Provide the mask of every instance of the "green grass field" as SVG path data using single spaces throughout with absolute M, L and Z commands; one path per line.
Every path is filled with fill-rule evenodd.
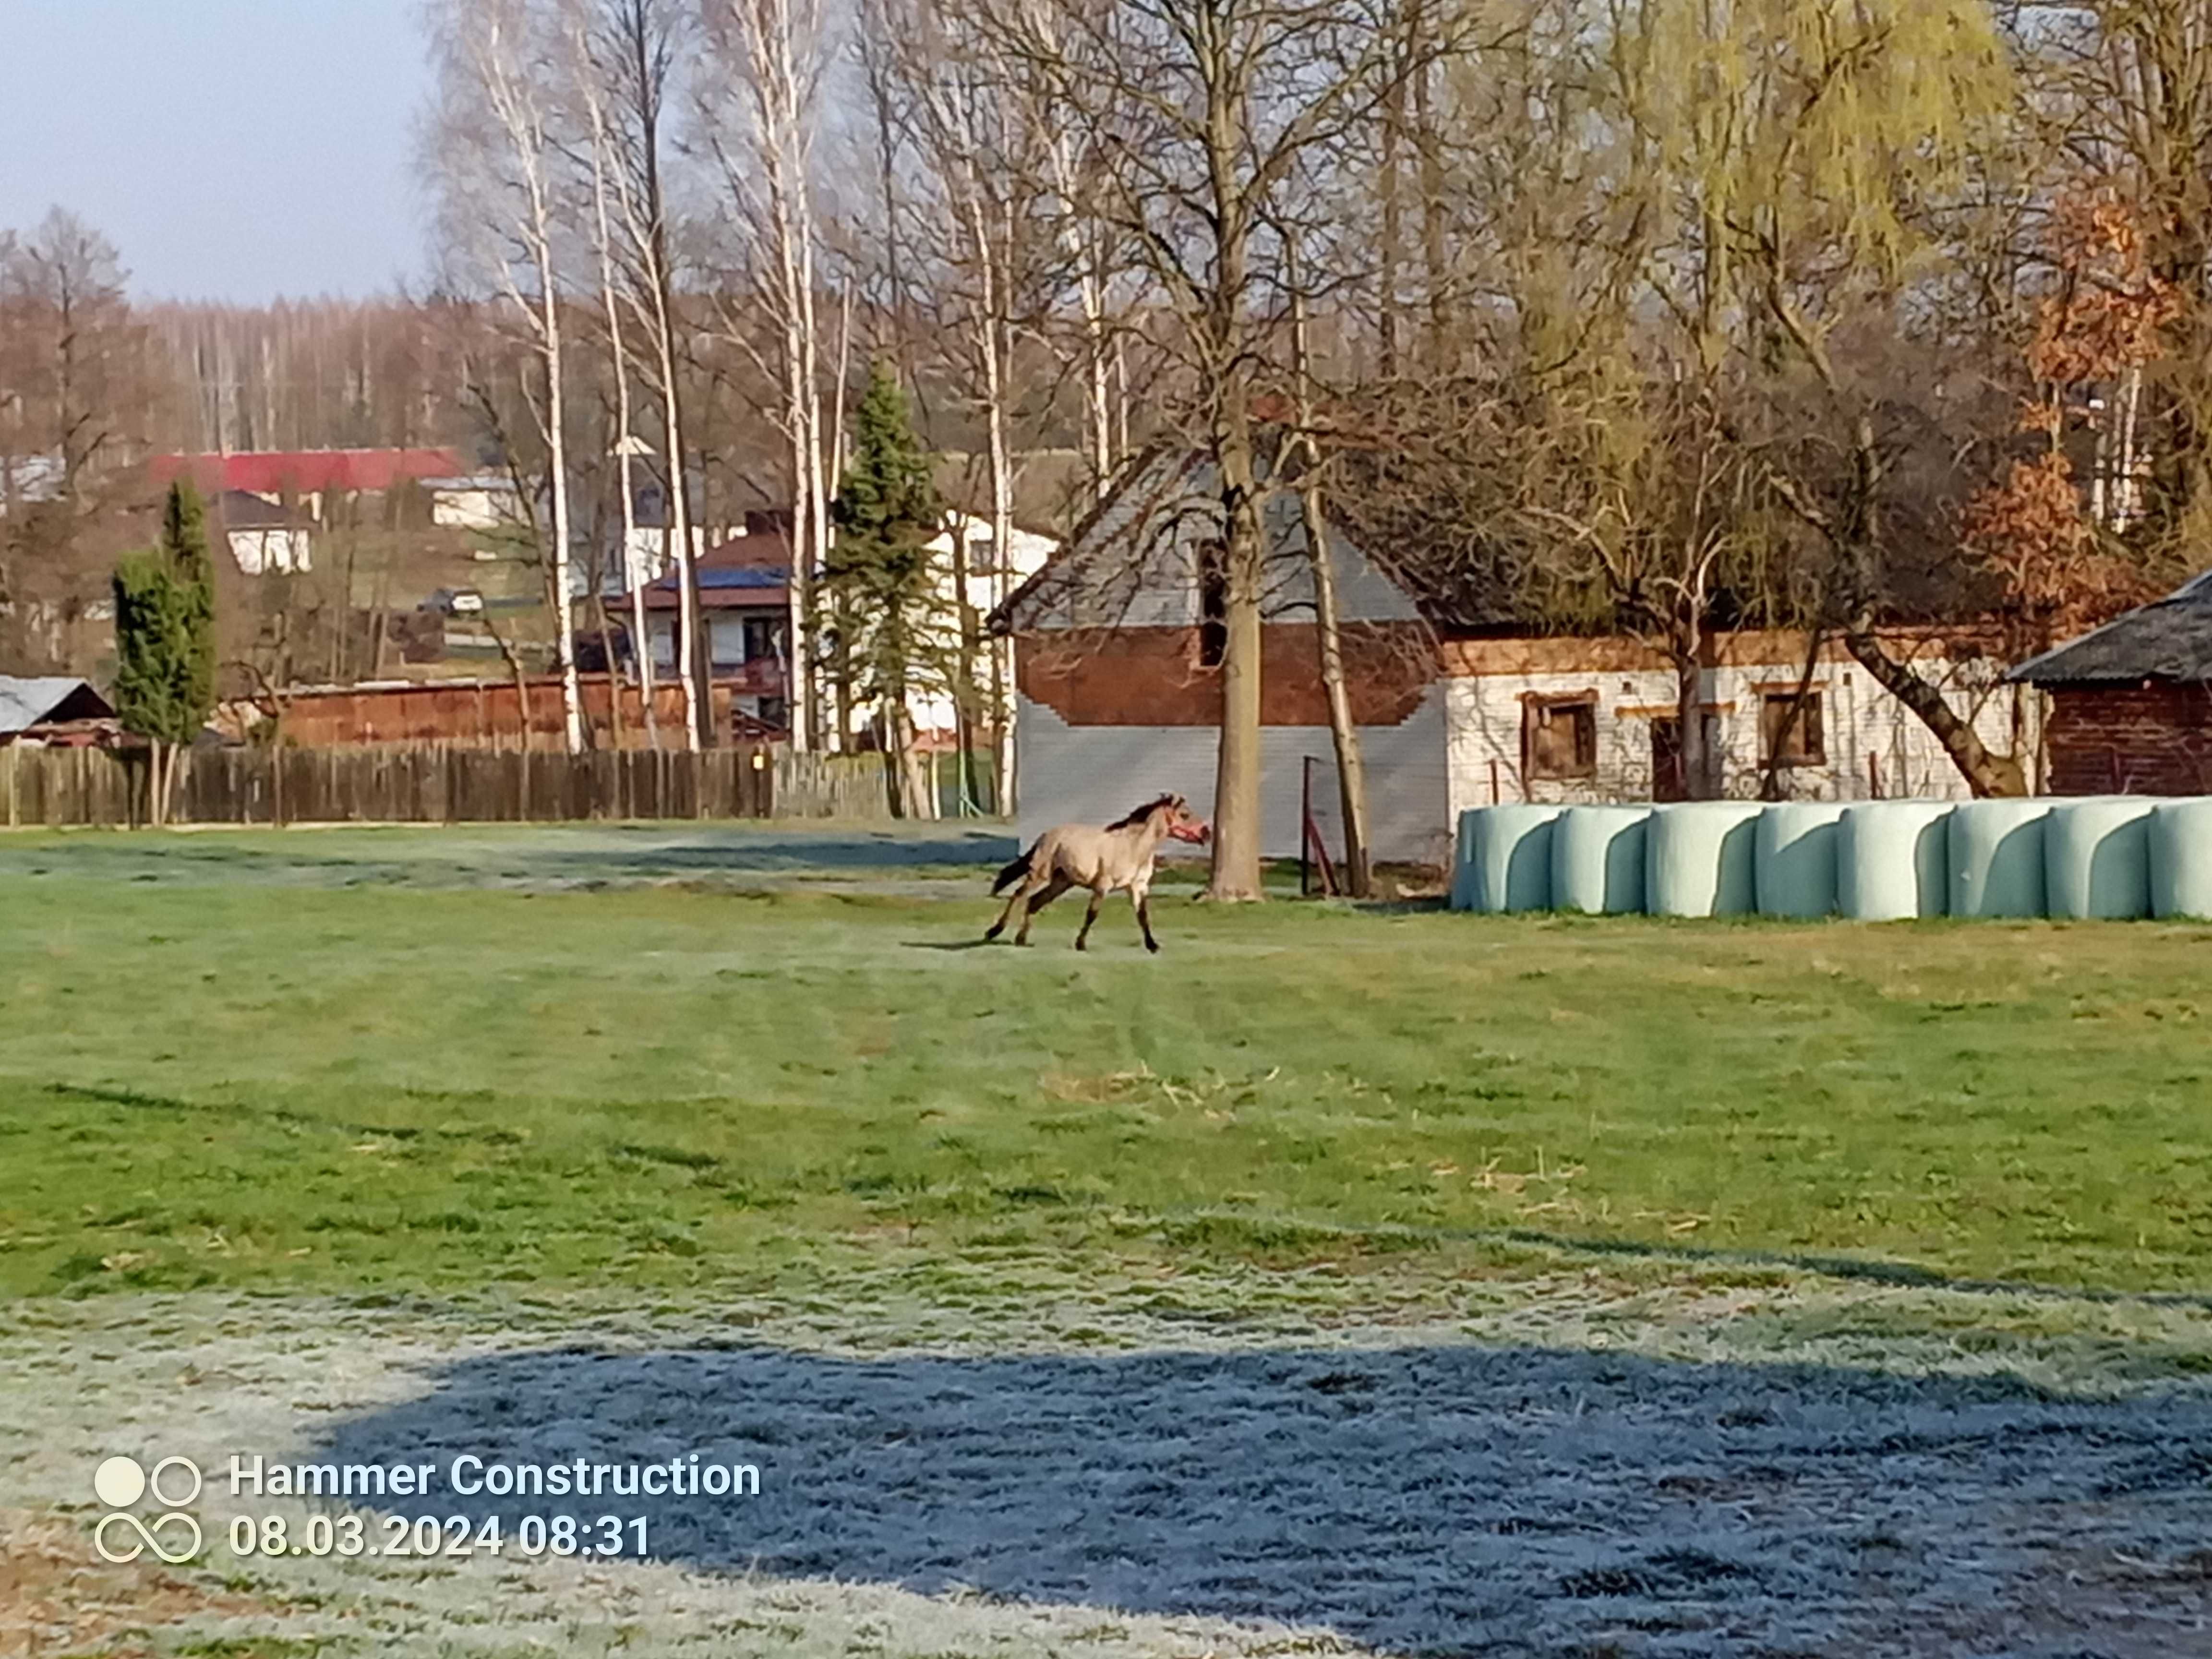
M 1165 955 L 1147 959 L 1118 900 L 1085 957 L 1067 950 L 1080 906 L 1066 900 L 1039 922 L 1036 949 L 969 948 L 993 913 L 975 859 L 1003 850 L 984 836 L 914 841 L 689 826 L 665 831 L 374 831 L 0 839 L 0 1286 L 14 1296 L 198 1287 L 441 1294 L 489 1286 L 666 1291 L 779 1282 L 916 1246 L 944 1261 L 1048 1251 L 1074 1272 L 1164 1271 L 1191 1260 L 1448 1277 L 1502 1271 L 1532 1250 L 1592 1248 L 1753 1274 L 1794 1266 L 2138 1291 L 2203 1291 L 2212 1264 L 2212 929 L 2154 925 L 1818 926 L 1504 919 L 1310 904 L 1159 907 Z

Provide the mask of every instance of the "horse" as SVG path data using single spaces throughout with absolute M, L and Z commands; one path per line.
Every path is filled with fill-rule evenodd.
M 1013 943 L 1026 946 L 1034 915 L 1073 886 L 1089 888 L 1091 901 L 1073 946 L 1082 951 L 1107 894 L 1125 887 L 1130 893 L 1147 951 L 1157 953 L 1160 948 L 1150 926 L 1148 896 L 1159 843 L 1165 838 L 1202 843 L 1211 832 L 1206 825 L 1190 813 L 1183 796 L 1168 793 L 1142 805 L 1121 819 L 1103 828 L 1068 823 L 1047 830 L 1030 848 L 1000 870 L 991 889 L 994 897 L 1012 885 L 1014 890 L 1000 917 L 983 935 L 987 942 L 997 939 L 1018 906 L 1028 901 Z

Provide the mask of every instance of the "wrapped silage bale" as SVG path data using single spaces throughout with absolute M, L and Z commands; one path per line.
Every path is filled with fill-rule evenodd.
M 1451 902 L 1452 908 L 1487 913 L 1541 910 L 1551 904 L 1551 849 L 1553 823 L 1565 809 L 1562 805 L 1513 803 L 1473 809 L 1462 812 Z
M 1668 804 L 1655 809 L 1645 828 L 1645 902 L 1650 914 L 1681 916 L 1703 916 L 1749 914 L 1756 908 L 1755 844 L 1757 822 L 1765 809 L 1757 802 L 1712 801 Z
M 2046 799 L 1991 799 L 1960 802 L 1950 817 L 1947 853 L 1949 872 L 1948 892 L 1950 914 L 1960 917 L 2033 917 L 2045 914 L 2044 834 L 2052 803 Z
M 1592 914 L 1638 914 L 1644 908 L 1644 874 L 1645 825 L 1654 809 L 1647 805 L 1579 805 L 1566 809 L 1552 828 L 1551 901 L 1554 908 Z
M 1901 799 L 1854 803 L 1846 807 L 1838 828 L 1837 877 L 1838 907 L 1844 916 L 1864 921 L 1895 921 L 1944 915 L 1948 911 L 1948 822 L 1955 804 L 1945 800 Z
M 2146 916 L 2150 912 L 2149 822 L 2155 803 L 2147 799 L 2117 796 L 2063 800 L 2054 805 L 2045 823 L 2045 910 L 2050 916 L 2070 919 L 2120 919 Z
M 2158 918 L 2190 917 L 2212 919 L 2212 797 L 2192 797 L 2160 801 L 2152 813 L 2148 834 L 2152 911 Z
M 1768 805 L 1758 819 L 1754 838 L 1756 903 L 1761 915 L 1807 918 L 1829 915 L 1838 910 L 1838 831 L 1845 806 L 1840 802 L 1790 802 Z

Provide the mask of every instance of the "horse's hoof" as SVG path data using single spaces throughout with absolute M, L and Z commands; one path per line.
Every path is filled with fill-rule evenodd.
M 1159 954 L 1161 948 L 1158 943 L 1147 940 L 1146 945 L 1147 951 L 1152 954 Z

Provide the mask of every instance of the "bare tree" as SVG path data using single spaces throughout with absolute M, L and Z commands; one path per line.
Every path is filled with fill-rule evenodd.
M 1086 4 L 1084 0 L 979 0 L 979 10 L 1010 59 L 1026 64 L 1048 90 L 1062 126 L 1078 135 L 1098 163 L 1083 206 L 1114 234 L 1174 313 L 1190 387 L 1189 427 L 1215 469 L 1220 514 L 1218 572 L 1221 702 L 1211 897 L 1244 901 L 1261 897 L 1261 678 L 1263 489 L 1252 401 L 1277 320 L 1261 302 L 1270 220 L 1280 221 L 1304 166 L 1370 117 L 1395 72 L 1380 19 L 1356 0 L 1327 0 L 1293 9 L 1273 0 L 1154 0 L 1146 4 Z
M 710 106 L 710 140 L 729 195 L 733 222 L 757 267 L 766 267 L 768 293 L 779 337 L 777 362 L 795 505 L 791 574 L 790 668 L 793 680 L 793 745 L 802 751 L 822 746 L 825 739 L 817 684 L 814 583 L 829 552 L 828 482 L 817 319 L 813 161 L 821 127 L 823 85 L 834 53 L 827 19 L 817 0 L 713 0 L 708 35 L 737 91 Z
M 570 615 L 572 533 L 567 450 L 566 356 L 561 274 L 556 258 L 559 143 L 553 96 L 562 41 L 543 0 L 445 0 L 432 20 L 442 93 L 433 156 L 449 238 L 471 267 L 507 299 L 526 328 L 543 371 L 542 401 L 531 405 L 545 441 L 550 513 L 550 587 L 568 750 L 580 753 L 585 742 Z
M 614 398 L 615 428 L 613 448 L 619 496 L 620 558 L 630 605 L 630 631 L 648 749 L 659 750 L 651 641 L 645 602 L 647 572 L 636 567 L 637 526 L 633 462 L 638 449 L 632 426 L 631 363 L 623 320 L 626 298 L 634 301 L 617 276 L 617 243 L 609 210 L 609 173 L 615 159 L 587 25 L 581 18 L 572 21 L 572 67 L 587 119 L 592 208 L 590 229 L 597 258 Z M 620 690 L 616 662 L 610 650 L 607 663 L 611 704 L 619 718 Z M 698 738 L 695 721 L 686 721 L 693 745 Z
M 86 609 L 106 592 L 109 562 L 130 540 L 126 466 L 133 462 L 160 386 L 148 374 L 143 331 L 125 300 L 123 273 L 115 246 L 77 216 L 56 207 L 23 239 L 0 231 L 0 620 L 7 654 L 19 665 L 63 667 L 78 654 Z
M 684 689 L 687 747 L 695 750 L 712 741 L 711 662 L 705 646 L 692 518 L 692 475 L 682 396 L 684 355 L 678 343 L 679 303 L 665 173 L 670 98 L 679 53 L 696 43 L 684 33 L 686 13 L 672 0 L 587 0 L 593 7 L 586 39 L 598 81 L 606 90 L 604 114 L 611 164 L 606 174 L 618 212 L 624 271 L 623 297 L 647 339 L 649 353 L 641 366 L 661 404 L 664 481 L 664 559 L 678 578 L 676 668 Z

